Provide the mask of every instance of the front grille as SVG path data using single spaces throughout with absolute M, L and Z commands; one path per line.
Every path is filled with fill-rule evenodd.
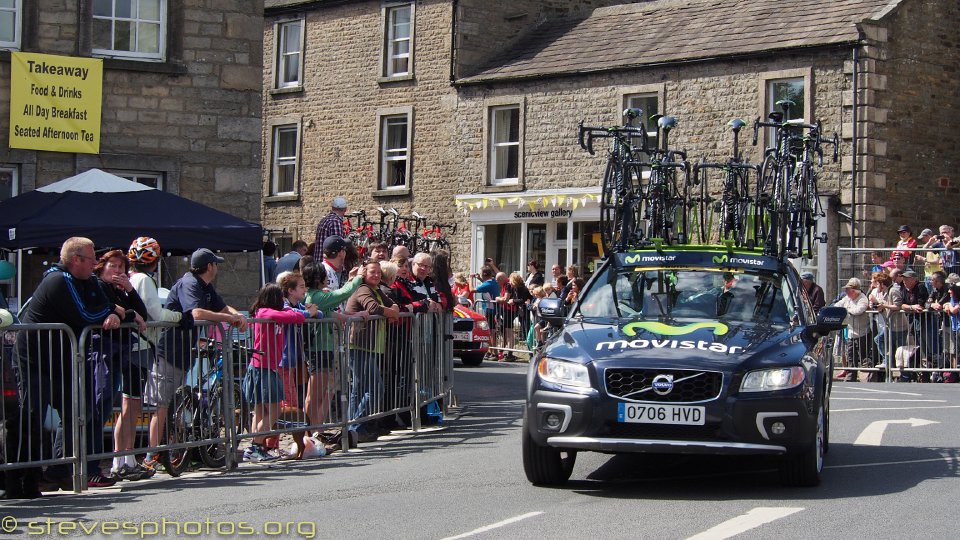
M 455 350 L 467 350 L 480 349 L 485 343 L 477 342 L 455 341 Z
M 469 331 L 473 330 L 474 325 L 474 321 L 471 319 L 455 319 L 453 323 L 453 331 Z
M 612 396 L 631 401 L 675 403 L 683 403 L 707 401 L 718 397 L 721 391 L 723 376 L 721 372 L 686 370 L 620 368 L 605 369 L 605 384 L 607 393 Z M 674 384 L 672 390 L 664 396 L 655 392 L 652 387 L 653 379 L 660 375 L 672 376 Z
M 661 440 L 682 440 L 705 441 L 718 439 L 718 425 L 693 426 L 675 425 L 632 423 L 610 423 L 607 425 L 608 431 L 607 436 L 621 438 L 639 438 Z

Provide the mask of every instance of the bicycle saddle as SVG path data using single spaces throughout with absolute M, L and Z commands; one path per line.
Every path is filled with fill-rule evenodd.
M 784 114 L 780 112 L 775 111 L 768 114 L 768 118 L 772 120 L 777 123 L 781 123 L 784 117 Z
M 658 126 L 665 131 L 667 131 L 676 127 L 677 122 L 675 118 L 670 116 L 663 116 L 657 120 Z
M 727 125 L 735 132 L 737 132 L 741 129 L 746 126 L 746 122 L 739 118 L 736 118 L 729 121 Z
M 642 109 L 638 108 L 628 108 L 623 111 L 623 116 L 630 120 L 634 120 L 642 115 Z

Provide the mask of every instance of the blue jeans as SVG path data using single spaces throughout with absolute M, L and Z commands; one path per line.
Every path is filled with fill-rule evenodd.
M 359 350 L 351 350 L 349 366 L 352 375 L 348 405 L 348 415 L 351 420 L 379 412 L 383 401 L 383 382 L 380 367 L 382 354 Z M 358 431 L 364 423 L 354 423 L 347 428 L 352 431 Z

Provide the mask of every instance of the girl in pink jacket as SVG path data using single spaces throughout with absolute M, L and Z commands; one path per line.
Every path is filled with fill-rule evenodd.
M 302 324 L 305 320 L 304 315 L 300 312 L 284 307 L 284 298 L 281 288 L 276 284 L 270 282 L 261 289 L 250 311 L 257 320 L 271 320 L 267 322 L 253 322 L 252 327 L 255 352 L 252 357 L 243 381 L 242 388 L 245 399 L 253 406 L 253 432 L 270 431 L 279 416 L 279 404 L 284 398 L 284 388 L 278 370 L 284 347 L 283 324 Z M 264 461 L 280 457 L 269 454 L 263 446 L 266 436 L 256 436 L 244 453 L 244 461 Z

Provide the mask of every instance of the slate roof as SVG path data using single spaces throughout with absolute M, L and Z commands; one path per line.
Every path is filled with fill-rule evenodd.
M 878 19 L 896 7 L 903 0 L 661 0 L 595 9 L 586 19 L 554 21 L 543 24 L 476 74 L 459 79 L 459 83 L 603 71 L 655 64 L 689 61 L 788 49 L 858 42 L 859 36 L 855 24 L 866 19 Z

